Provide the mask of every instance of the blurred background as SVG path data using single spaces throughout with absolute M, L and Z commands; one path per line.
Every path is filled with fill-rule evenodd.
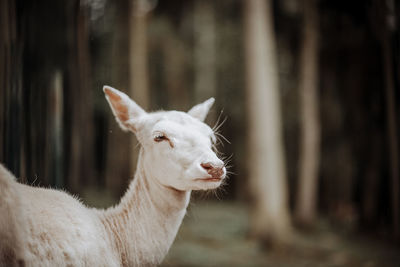
M 178 236 L 163 266 L 400 266 L 399 235 L 400 222 L 399 173 L 400 4 L 394 0 L 220 0 L 172 0 L 168 1 L 146 0 L 0 0 L 0 161 L 24 183 L 47 187 L 62 188 L 78 196 L 89 206 L 106 207 L 118 203 L 134 174 L 138 149 L 136 137 L 120 130 L 105 100 L 101 87 L 106 84 L 124 91 L 147 110 L 174 109 L 186 111 L 193 105 L 214 96 L 217 100 L 207 120 L 210 125 L 224 121 L 219 131 L 230 142 L 222 141 L 218 148 L 230 158 L 230 176 L 227 185 L 212 194 L 195 194 Z

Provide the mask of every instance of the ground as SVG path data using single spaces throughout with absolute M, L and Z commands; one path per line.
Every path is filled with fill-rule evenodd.
M 380 241 L 354 234 L 341 230 L 335 230 L 329 223 L 321 221 L 315 230 L 306 234 L 297 232 L 292 246 L 282 249 L 266 249 L 259 245 L 257 241 L 248 237 L 248 228 L 249 224 L 247 210 L 244 205 L 232 202 L 212 202 L 196 201 L 190 205 L 188 213 L 182 225 L 175 241 L 162 265 L 163 267 L 180 266 L 186 267 L 195 266 L 239 266 L 260 266 L 303 267 L 310 266 L 355 267 L 359 266 L 372 267 L 400 267 L 400 248 L 387 242 Z
M 205 266 L 226 267 L 333 267 L 400 267 L 400 247 L 387 241 L 378 240 L 368 236 L 357 234 L 352 230 L 333 226 L 326 220 L 320 220 L 314 229 L 305 233 L 296 231 L 294 237 L 293 244 L 283 249 L 269 249 L 261 246 L 256 240 L 249 238 L 249 217 L 248 210 L 245 205 L 237 202 L 195 200 L 189 204 L 188 212 L 179 231 L 175 241 L 161 267 L 200 267 Z M 89 206 L 102 207 L 107 207 L 118 202 L 115 198 L 103 191 L 89 190 L 83 194 L 83 199 Z

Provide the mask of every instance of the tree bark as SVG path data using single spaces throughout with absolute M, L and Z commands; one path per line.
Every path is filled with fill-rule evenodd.
M 22 114 L 21 109 L 22 103 L 22 59 L 23 45 L 18 27 L 19 25 L 16 3 L 12 1 L 5 0 L 0 2 L 0 107 L 0 162 L 4 163 L 13 173 L 19 176 L 23 168 L 21 167 L 22 149 L 22 145 L 20 141 L 23 134 L 22 129 Z
M 127 133 L 122 131 L 116 122 L 114 117 L 107 107 L 108 118 L 110 119 L 109 126 L 107 148 L 108 153 L 106 161 L 106 171 L 105 182 L 106 188 L 112 192 L 118 198 L 123 195 L 129 183 L 133 176 L 131 164 L 133 164 L 131 159 L 132 151 L 131 146 L 132 140 L 131 133 Z M 132 1 L 128 0 L 115 2 L 115 11 L 113 15 L 115 20 L 115 30 L 113 34 L 112 52 L 111 63 L 113 67 L 111 71 L 111 86 L 130 94 L 130 43 L 130 28 L 132 13 L 131 9 Z
M 296 219 L 303 224 L 310 224 L 315 218 L 316 212 L 318 176 L 320 148 L 320 129 L 318 99 L 318 58 L 319 50 L 318 39 L 319 23 L 317 5 L 316 0 L 304 0 L 304 17 L 303 36 L 301 52 L 299 92 L 300 96 L 301 122 L 300 163 L 300 171 L 298 184 L 297 199 L 295 206 Z
M 276 56 L 275 39 L 273 24 L 272 1 L 258 0 L 248 0 L 244 2 L 245 8 L 245 44 L 247 87 L 247 102 L 249 121 L 248 137 L 249 147 L 249 171 L 251 182 L 251 189 L 255 202 L 252 212 L 252 234 L 272 244 L 288 242 L 291 232 L 291 225 L 287 197 L 287 185 L 285 167 L 285 159 L 283 146 L 281 114 Z
M 51 168 L 50 177 L 51 175 L 51 184 L 55 185 L 56 187 L 61 188 L 64 186 L 64 172 L 63 137 L 64 130 L 63 123 L 63 93 L 63 73 L 59 70 L 55 70 L 54 74 L 52 87 L 50 91 L 50 105 L 49 110 L 51 115 L 49 124 L 51 124 L 50 128 L 51 144 L 51 153 L 50 151 L 51 158 L 49 159 Z
M 206 0 L 195 2 L 194 17 L 194 57 L 195 79 L 194 86 L 195 102 L 198 103 L 216 94 L 216 72 L 217 74 L 216 65 L 216 27 L 215 8 L 212 1 Z
M 79 192 L 86 186 L 93 182 L 93 172 L 94 166 L 93 158 L 94 152 L 92 139 L 93 129 L 92 115 L 93 109 L 91 103 L 92 96 L 90 88 L 91 88 L 89 46 L 89 26 L 87 20 L 88 11 L 79 7 L 79 0 L 72 3 L 78 11 L 77 13 L 71 13 L 70 24 L 70 36 L 72 40 L 70 45 L 69 72 L 69 82 L 71 89 L 70 95 L 73 107 L 71 110 L 71 152 L 69 160 L 70 165 L 68 166 L 69 170 L 68 185 L 72 192 Z
M 146 0 L 134 0 L 131 5 L 130 30 L 130 88 L 129 90 L 132 97 L 140 106 L 146 110 L 149 108 L 149 92 L 148 69 L 148 49 L 147 28 L 149 12 L 149 5 Z M 131 153 L 132 157 L 130 166 L 132 175 L 135 173 L 136 169 L 139 151 L 137 138 L 132 134 L 131 143 Z
M 393 48 L 392 44 L 394 27 L 390 24 L 391 16 L 394 16 L 394 7 L 388 6 L 385 14 L 383 18 L 384 24 L 384 32 L 382 40 L 383 58 L 383 62 L 385 77 L 385 89 L 387 105 L 386 106 L 387 125 L 388 143 L 388 148 L 390 155 L 390 165 L 392 205 L 392 212 L 393 230 L 394 234 L 398 239 L 399 235 L 400 220 L 399 215 L 400 210 L 399 201 L 399 188 L 400 184 L 399 179 L 399 161 L 398 142 L 397 135 L 398 137 L 397 127 L 395 93 L 393 62 Z
M 147 49 L 148 45 L 147 35 L 148 13 L 149 11 L 147 5 L 148 5 L 146 0 L 137 0 L 132 3 L 130 22 L 130 75 L 131 79 L 130 82 L 130 91 L 132 94 L 134 100 L 141 106 L 146 109 L 149 103 L 148 65 L 148 53 Z

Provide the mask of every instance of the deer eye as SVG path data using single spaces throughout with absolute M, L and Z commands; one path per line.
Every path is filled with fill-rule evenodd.
M 154 141 L 156 142 L 160 142 L 169 140 L 167 136 L 164 134 L 160 133 L 158 134 L 154 137 Z

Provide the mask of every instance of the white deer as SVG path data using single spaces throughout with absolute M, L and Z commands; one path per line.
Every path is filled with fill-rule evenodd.
M 0 164 L 0 265 L 49 266 L 153 266 L 161 263 L 173 242 L 186 211 L 192 190 L 204 190 L 217 188 L 227 175 L 224 162 L 217 157 L 212 148 L 215 137 L 213 130 L 203 122 L 214 100 L 213 98 L 193 107 L 188 113 L 175 111 L 163 111 L 147 113 L 125 94 L 105 85 L 104 92 L 118 123 L 122 129 L 134 132 L 141 145 L 136 174 L 127 191 L 117 206 L 104 210 L 88 208 L 75 198 L 65 192 L 49 189 L 33 187 L 16 182 L 14 177 Z

